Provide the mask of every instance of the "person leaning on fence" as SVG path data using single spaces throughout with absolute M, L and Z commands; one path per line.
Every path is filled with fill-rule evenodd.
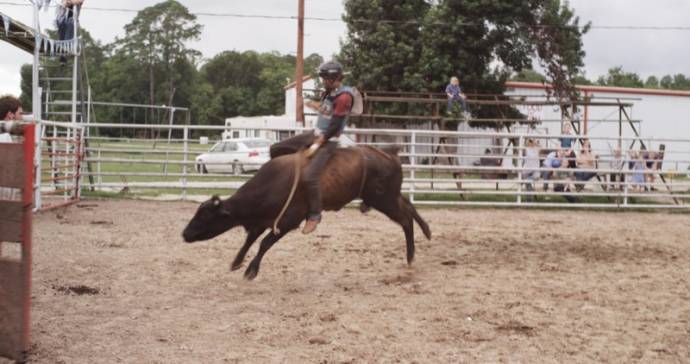
M 0 97 L 0 120 L 2 123 L 0 126 L 0 142 L 5 143 L 13 142 L 9 132 L 12 128 L 12 122 L 22 120 L 23 111 L 21 102 L 15 97 L 8 95 L 6 96 Z
M 629 164 L 631 165 L 630 169 L 634 171 L 632 174 L 632 189 L 636 191 L 643 191 L 645 187 L 645 178 L 646 164 L 643 159 L 642 152 L 639 153 L 631 150 L 630 155 L 630 160 Z
M 561 148 L 565 151 L 565 155 L 567 159 L 567 168 L 576 168 L 576 155 L 574 151 L 574 145 L 575 138 L 571 137 L 572 133 L 571 123 L 567 122 L 563 124 L 563 129 L 562 133 L 567 136 L 559 138 L 561 146 Z
M 584 182 L 588 181 L 598 174 L 592 170 L 596 169 L 596 158 L 595 154 L 591 151 L 591 144 L 589 140 L 584 140 L 580 153 L 577 157 L 576 162 L 578 169 L 585 169 L 585 171 L 575 171 L 574 174 L 576 181 L 581 182 L 576 184 L 576 190 L 581 191 L 584 187 Z
M 7 95 L 7 96 L 0 97 L 0 143 L 12 143 L 13 141 L 10 133 L 17 121 L 21 121 L 23 112 L 21 102 L 15 97 Z M 13 200 L 17 199 L 16 190 L 13 189 L 0 187 L 0 200 Z
M 452 114 L 453 110 L 453 105 L 457 102 L 459 102 L 461 106 L 463 112 L 467 111 L 466 104 L 466 95 L 463 93 L 459 83 L 459 79 L 455 76 L 450 78 L 450 82 L 446 87 L 445 91 L 447 96 L 447 114 Z
M 654 172 L 657 168 L 658 159 L 657 154 L 655 151 L 648 150 L 644 148 L 642 153 L 642 157 L 645 162 L 647 172 L 645 175 L 645 184 L 646 182 L 645 190 L 649 189 L 650 190 L 656 190 L 654 186 L 655 180 Z
M 613 170 L 609 175 L 609 180 L 612 189 L 622 190 L 622 183 L 624 183 L 626 179 L 623 170 L 625 167 L 626 163 L 624 159 L 620 148 L 616 147 L 613 151 L 613 158 L 611 162 L 611 169 Z
M 565 151 L 562 149 L 558 149 L 558 150 L 550 152 L 545 159 L 543 163 L 543 167 L 549 169 L 556 169 L 561 168 L 564 164 Z M 542 177 L 544 181 L 543 186 L 543 190 L 546 191 L 548 190 L 548 182 L 554 174 L 554 170 L 546 170 L 542 172 Z
M 526 189 L 530 192 L 534 191 L 534 182 L 539 178 L 540 156 L 540 147 L 539 142 L 531 138 L 528 138 L 526 144 L 524 154 L 523 175 L 523 179 L 528 180 L 526 184 Z M 531 202 L 534 196 L 530 194 L 525 197 L 525 201 Z

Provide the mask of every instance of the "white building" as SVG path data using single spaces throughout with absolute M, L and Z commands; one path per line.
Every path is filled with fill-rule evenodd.
M 285 93 L 285 114 L 278 116 L 273 115 L 269 116 L 239 116 L 231 118 L 227 118 L 225 122 L 227 129 L 222 135 L 223 139 L 249 137 L 265 138 L 275 142 L 283 139 L 289 136 L 290 132 L 286 130 L 282 131 L 271 131 L 262 129 L 288 129 L 300 127 L 312 128 L 316 120 L 316 115 L 305 108 L 305 125 L 296 122 L 296 94 L 295 81 L 284 87 Z M 316 82 L 309 76 L 305 76 L 303 80 L 303 91 L 307 94 L 316 90 Z

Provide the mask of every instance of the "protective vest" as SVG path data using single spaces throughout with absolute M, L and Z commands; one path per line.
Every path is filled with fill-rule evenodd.
M 322 98 L 316 127 L 321 133 L 325 133 L 329 126 L 330 125 L 334 110 L 334 102 L 341 94 L 347 93 L 351 95 L 354 106 L 355 95 L 351 87 L 343 86 L 337 90 L 335 94 L 329 93 Z M 343 131 L 348 121 L 352 107 L 352 106 L 342 121 L 338 133 L 339 134 Z

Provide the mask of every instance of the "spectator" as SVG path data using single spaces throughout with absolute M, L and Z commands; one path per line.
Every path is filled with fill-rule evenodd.
M 531 138 L 527 139 L 524 155 L 525 157 L 523 167 L 524 170 L 522 178 L 530 181 L 526 185 L 527 191 L 531 192 L 534 191 L 534 182 L 539 176 L 539 171 L 540 161 L 539 157 L 540 147 L 539 142 Z M 534 196 L 530 194 L 526 196 L 526 201 L 531 202 Z
M 576 156 L 573 147 L 573 143 L 575 138 L 569 136 L 572 135 L 572 129 L 569 121 L 563 124 L 562 134 L 566 136 L 560 139 L 561 149 L 565 150 L 565 155 L 567 159 L 567 168 L 576 168 Z
M 459 84 L 459 79 L 453 75 L 450 80 L 450 81 L 445 90 L 447 97 L 447 114 L 452 114 L 453 110 L 453 106 L 455 102 L 459 102 L 463 111 L 466 111 L 466 96 L 463 92 Z
M 637 153 L 631 150 L 630 160 L 631 168 L 634 172 L 632 176 L 632 186 L 633 190 L 638 191 L 643 191 L 645 187 L 645 178 L 644 174 L 647 167 L 645 162 L 643 159 L 643 152 Z
M 70 40 L 74 38 L 74 30 L 75 10 L 80 13 L 83 0 L 63 0 L 61 6 L 57 6 L 56 19 L 56 23 L 58 30 L 58 34 L 59 40 Z
M 15 97 L 7 95 L 7 96 L 0 97 L 0 143 L 12 143 L 12 138 L 9 132 L 13 126 L 13 122 L 22 120 L 22 114 L 23 112 L 21 102 Z M 16 200 L 18 197 L 17 190 L 9 188 L 0 187 L 0 200 Z
M 616 147 L 613 152 L 613 159 L 611 163 L 611 169 L 615 171 L 610 174 L 609 179 L 611 183 L 611 189 L 622 189 L 621 183 L 625 183 L 625 174 L 621 172 L 624 169 L 625 163 L 620 147 Z
M 556 150 L 549 153 L 543 163 L 543 168 L 555 169 L 563 167 L 563 162 L 565 151 L 561 149 Z M 543 190 L 546 191 L 548 190 L 548 183 L 549 179 L 553 176 L 553 171 L 551 170 L 543 171 L 542 176 L 544 180 L 543 186 Z
M 647 150 L 646 147 L 642 147 L 642 158 L 645 162 L 646 168 L 647 173 L 645 173 L 645 189 L 656 190 L 653 186 L 655 181 L 654 171 L 657 170 L 657 166 L 658 160 L 657 153 L 653 151 Z
M 585 139 L 579 155 L 576 160 L 578 169 L 585 169 L 592 170 L 596 168 L 595 157 L 591 150 L 591 145 L 589 140 Z M 585 182 L 596 176 L 598 174 L 594 171 L 575 171 L 574 174 L 576 180 L 580 182 Z M 584 183 L 579 183 L 575 186 L 577 191 L 581 191 L 584 187 Z
M 56 24 L 58 32 L 58 36 L 59 40 L 70 40 L 74 38 L 75 14 L 75 9 L 79 15 L 80 14 L 82 5 L 84 0 L 63 0 L 61 5 L 57 7 L 56 18 Z M 60 61 L 63 66 L 66 62 L 66 58 L 61 55 Z
M 23 111 L 21 102 L 13 96 L 8 95 L 6 96 L 0 97 L 0 121 L 2 121 L 2 125 L 0 125 L 0 143 L 8 143 L 13 141 L 9 133 L 4 133 L 5 130 L 9 131 L 11 128 L 11 123 L 6 123 L 4 122 L 18 121 L 22 120 Z
M 492 155 L 492 152 L 490 148 L 485 148 L 484 153 L 484 157 L 480 157 L 479 163 L 475 165 L 484 166 L 500 166 L 502 161 L 498 158 Z

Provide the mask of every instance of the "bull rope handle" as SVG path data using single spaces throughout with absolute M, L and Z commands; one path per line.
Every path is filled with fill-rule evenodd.
M 284 206 L 283 207 L 280 213 L 276 219 L 274 223 L 272 231 L 274 235 L 279 235 L 280 231 L 278 228 L 278 224 L 282 218 L 293 198 L 299 181 L 300 173 L 300 166 L 301 156 L 302 152 L 298 152 L 293 154 L 295 158 L 295 171 L 293 184 L 289 195 Z

